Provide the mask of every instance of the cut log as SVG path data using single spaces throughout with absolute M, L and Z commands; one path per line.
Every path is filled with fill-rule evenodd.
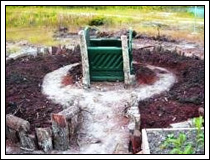
M 42 149 L 43 149 L 44 152 L 47 152 L 53 149 L 52 140 L 52 132 L 50 128 L 48 127 L 46 128 L 36 128 L 35 131 L 36 129 L 36 134 L 38 142 L 38 146 Z
M 18 142 L 18 140 L 17 131 L 16 131 L 12 129 L 7 126 L 6 127 L 6 138 L 10 139 L 11 140 L 13 141 L 11 142 Z
M 141 134 L 139 130 L 134 130 L 133 136 L 132 134 L 131 136 L 131 140 L 132 150 L 134 154 L 135 154 L 141 150 Z
M 72 105 L 72 106 L 65 109 L 58 113 L 60 115 L 61 115 L 65 116 L 68 121 L 70 119 L 77 115 L 80 111 L 79 106 L 78 105 L 74 103 L 74 105 Z
M 35 150 L 36 146 L 34 140 L 34 138 L 29 136 L 25 131 L 20 131 L 18 134 L 20 139 L 21 147 L 21 148 L 32 151 Z
M 69 139 L 69 129 L 67 121 L 65 116 L 58 114 L 53 114 L 51 115 L 52 123 L 52 129 L 54 145 L 54 148 L 58 150 L 65 150 L 69 149 L 70 144 Z
M 14 116 L 10 114 L 7 114 L 6 117 L 6 125 L 10 128 L 14 130 L 19 132 L 20 131 L 24 131 L 26 132 L 30 130 L 30 123 L 27 121 L 18 117 Z
M 62 111 L 57 114 L 65 116 L 67 122 L 69 127 L 69 135 L 71 144 L 75 144 L 75 142 L 76 144 L 77 134 L 81 127 L 83 119 L 82 116 L 82 111 L 79 107 L 79 102 L 74 102 L 74 105 L 73 105 Z

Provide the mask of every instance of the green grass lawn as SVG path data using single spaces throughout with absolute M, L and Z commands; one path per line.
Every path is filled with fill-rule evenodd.
M 157 30 L 159 25 L 161 35 L 162 34 L 171 36 L 174 38 L 184 38 L 189 40 L 203 42 L 204 34 L 203 26 L 204 20 L 203 18 L 196 18 L 197 30 L 197 34 L 192 35 L 194 22 L 194 17 L 191 13 L 185 12 L 182 8 L 182 11 L 177 11 L 176 8 L 171 7 L 155 6 L 138 6 L 134 7 L 124 6 L 108 7 L 110 6 L 98 7 L 74 7 L 60 6 L 56 7 L 50 6 L 26 6 L 28 7 L 6 6 L 6 39 L 14 41 L 23 40 L 27 40 L 31 43 L 36 44 L 50 45 L 54 45 L 58 43 L 52 37 L 54 31 L 60 26 L 64 26 L 69 28 L 70 32 L 77 32 L 83 27 L 92 24 L 103 24 L 97 27 L 102 30 L 108 30 L 112 31 L 131 27 L 135 30 L 139 32 L 148 34 L 157 35 Z

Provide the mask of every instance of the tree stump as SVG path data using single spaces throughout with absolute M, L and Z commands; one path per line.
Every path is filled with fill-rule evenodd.
M 51 115 L 52 123 L 52 129 L 54 145 L 54 148 L 58 150 L 65 150 L 69 149 L 70 144 L 69 139 L 69 129 L 68 124 L 66 120 L 66 117 L 62 115 L 58 114 L 53 114 Z
M 139 130 L 134 130 L 134 133 L 132 134 L 130 140 L 131 138 L 131 142 L 132 150 L 134 154 L 140 151 L 141 147 L 141 134 Z
M 14 130 L 19 132 L 20 131 L 24 131 L 26 132 L 30 130 L 30 123 L 27 121 L 18 117 L 14 116 L 10 114 L 7 114 L 6 117 L 6 125 L 10 128 Z
M 6 138 L 12 140 L 12 142 L 16 142 L 20 141 L 18 140 L 17 131 L 14 131 L 16 130 L 9 128 L 7 125 L 6 127 Z
M 18 132 L 18 134 L 20 139 L 21 147 L 21 148 L 28 151 L 32 151 L 35 150 L 36 146 L 33 138 L 31 137 L 27 134 L 26 133 L 25 131 L 22 131 Z
M 52 140 L 52 132 L 50 128 L 48 127 L 46 128 L 36 128 L 35 131 L 36 129 L 36 134 L 38 142 L 38 146 L 42 149 L 43 149 L 44 152 L 47 152 L 53 149 Z

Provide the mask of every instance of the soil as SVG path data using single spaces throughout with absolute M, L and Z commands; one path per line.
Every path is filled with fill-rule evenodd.
M 149 64 L 166 68 L 171 71 L 175 73 L 178 79 L 177 82 L 169 91 L 145 100 L 139 102 L 139 107 L 141 115 L 141 128 L 159 128 L 168 127 L 170 123 L 178 122 L 187 120 L 187 119 L 199 116 L 199 107 L 204 108 L 204 61 L 196 57 L 186 57 L 166 51 L 159 52 L 147 50 L 133 50 L 133 56 L 134 60 L 143 64 Z
M 187 144 L 187 143 L 191 143 L 193 148 L 195 152 L 194 154 L 204 154 L 204 146 L 200 145 L 199 146 L 196 142 L 196 137 L 197 133 L 196 130 L 185 130 L 179 131 L 181 130 L 171 131 L 149 131 L 147 130 L 148 141 L 149 143 L 150 153 L 153 154 L 170 154 L 170 151 L 175 147 L 171 145 L 167 146 L 169 147 L 163 148 L 162 146 L 164 142 L 167 138 L 167 136 L 173 134 L 174 136 L 174 138 L 178 138 L 180 133 L 184 133 L 186 136 L 186 140 L 184 144 L 181 149 L 183 151 Z
M 32 56 L 28 57 L 19 58 L 15 60 L 11 60 L 7 61 L 6 66 L 6 114 L 13 114 L 24 119 L 29 121 L 31 125 L 31 132 L 34 132 L 35 127 L 46 127 L 50 126 L 50 117 L 51 113 L 56 113 L 62 111 L 62 106 L 57 104 L 53 103 L 44 96 L 41 92 L 42 81 L 44 76 L 48 73 L 63 66 L 80 61 L 80 55 L 78 50 L 70 51 L 65 54 L 51 55 L 42 55 L 35 57 Z

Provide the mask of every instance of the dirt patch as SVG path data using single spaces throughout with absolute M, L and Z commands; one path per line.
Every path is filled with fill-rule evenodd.
M 53 103 L 44 96 L 41 92 L 41 88 L 43 77 L 48 73 L 63 66 L 80 61 L 80 55 L 78 51 L 70 52 L 66 54 L 54 55 L 48 55 L 33 57 L 26 57 L 7 61 L 6 68 L 6 114 L 13 114 L 24 119 L 29 121 L 31 124 L 31 131 L 34 132 L 35 127 L 47 127 L 51 125 L 50 120 L 50 114 L 59 112 L 62 110 L 62 106 L 57 104 Z
M 150 85 L 154 83 L 157 79 L 158 81 L 158 77 L 157 77 L 155 72 L 149 68 L 144 65 L 140 65 L 140 64 L 138 65 L 134 65 L 135 74 L 136 76 L 136 80 L 138 84 L 146 84 Z
M 179 80 L 177 82 L 169 91 L 148 99 L 139 102 L 139 107 L 141 115 L 141 128 L 157 128 L 168 127 L 170 123 L 178 122 L 182 121 L 195 117 L 199 115 L 198 109 L 200 107 L 204 108 L 204 61 L 197 58 L 186 57 L 171 53 L 170 51 L 162 51 L 160 54 L 154 51 L 144 50 L 134 50 L 133 53 L 134 60 L 138 62 L 139 61 L 144 64 L 149 64 L 163 67 L 174 72 Z

